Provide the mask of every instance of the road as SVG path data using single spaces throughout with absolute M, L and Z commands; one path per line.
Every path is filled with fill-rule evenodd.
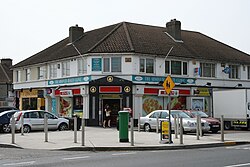
M 250 145 L 240 145 L 242 146 L 237 146 L 213 148 L 184 150 L 175 150 L 153 151 L 143 151 L 133 152 L 129 151 L 117 152 L 88 152 L 66 151 L 57 151 L 35 150 L 16 149 L 4 148 L 0 148 L 0 167 L 13 166 L 11 167 L 20 166 L 45 167 L 69 167 L 67 166 L 74 167 L 118 167 L 125 167 L 129 166 L 130 167 L 134 166 L 139 167 L 150 167 L 154 166 L 161 167 L 183 167 L 181 166 L 190 167 L 212 167 L 243 167 L 250 166 Z

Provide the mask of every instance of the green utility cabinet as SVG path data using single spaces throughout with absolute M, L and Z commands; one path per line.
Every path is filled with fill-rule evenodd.
M 127 111 L 119 111 L 119 138 L 120 142 L 129 142 L 128 135 L 128 130 L 129 116 L 129 112 Z

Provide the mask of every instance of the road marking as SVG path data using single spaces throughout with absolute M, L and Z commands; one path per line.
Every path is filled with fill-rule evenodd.
M 224 166 L 225 167 L 237 167 L 246 166 L 250 165 L 250 163 L 246 163 L 244 164 L 238 164 L 234 165 Z
M 3 164 L 3 166 L 13 166 L 26 165 L 30 165 L 35 163 L 37 161 L 31 161 L 27 162 L 23 162 L 15 163 Z
M 66 158 L 62 158 L 62 160 L 69 160 L 82 159 L 89 158 L 89 156 L 84 156 L 82 157 L 72 157 Z
M 136 152 L 127 152 L 125 153 L 121 153 L 111 154 L 114 156 L 127 155 L 136 154 Z

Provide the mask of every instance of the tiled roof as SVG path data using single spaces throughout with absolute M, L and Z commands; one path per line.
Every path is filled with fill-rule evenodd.
M 175 58 L 182 57 L 196 59 L 201 59 L 225 62 L 250 64 L 250 57 L 249 55 L 211 38 L 198 32 L 188 31 L 182 30 L 181 33 L 183 42 L 175 42 L 166 32 L 166 28 L 125 22 L 123 22 L 87 32 L 86 31 L 80 39 L 74 42 L 74 44 L 82 54 L 91 53 L 137 53 L 161 56 L 165 57 L 172 46 L 174 47 L 169 56 L 174 56 Z M 14 65 L 14 68 L 41 63 L 72 57 L 79 55 L 71 45 L 67 45 L 69 42 L 69 38 L 66 38 L 61 41 L 38 53 Z

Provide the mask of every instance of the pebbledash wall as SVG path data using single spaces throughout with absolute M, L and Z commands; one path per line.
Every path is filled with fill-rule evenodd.
M 112 125 L 116 126 L 116 119 L 118 115 L 118 111 L 124 108 L 131 108 L 136 122 L 140 115 L 141 117 L 157 109 L 167 109 L 170 99 L 166 95 L 162 83 L 169 74 L 176 85 L 173 90 L 178 93 L 178 97 L 171 97 L 171 109 L 188 109 L 203 110 L 212 116 L 212 93 L 214 89 L 233 88 L 237 86 L 250 87 L 249 76 L 250 59 L 243 64 L 223 61 L 182 56 L 178 57 L 174 55 L 162 55 L 127 52 L 115 53 L 92 53 L 88 53 L 71 55 L 51 61 L 45 61 L 33 64 L 22 65 L 22 63 L 13 67 L 13 73 L 14 89 L 19 100 L 20 109 L 24 109 L 28 106 L 34 109 L 45 109 L 57 115 L 71 117 L 75 114 L 86 119 L 86 124 L 91 126 L 101 126 L 103 121 L 103 108 L 108 103 L 112 108 Z M 68 41 L 62 47 L 72 48 L 72 52 L 80 51 L 81 45 L 72 46 L 67 45 Z M 171 74 L 176 69 L 180 74 Z M 117 27 L 109 33 L 116 33 Z M 96 46 L 101 43 L 105 43 L 103 38 Z M 235 78 L 231 75 L 236 69 Z M 172 39 L 170 41 L 176 43 L 180 42 Z M 172 49 L 179 51 L 177 46 Z M 72 34 L 70 29 L 70 39 Z M 205 77 L 204 74 L 210 74 Z M 78 72 L 82 70 L 82 74 Z M 29 61 L 29 59 L 22 62 Z

